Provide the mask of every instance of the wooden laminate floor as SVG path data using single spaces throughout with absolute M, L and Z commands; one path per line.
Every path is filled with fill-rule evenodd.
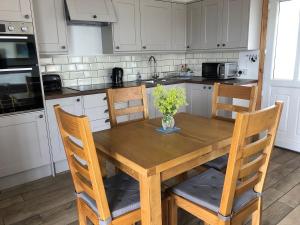
M 54 178 L 46 178 L 19 186 L 0 191 L 0 225 L 77 225 L 77 215 L 73 185 L 69 173 L 63 173 Z M 300 225 L 300 154 L 293 152 L 276 148 L 273 152 L 265 188 L 263 200 L 263 225 Z M 191 225 L 202 224 L 198 220 L 184 212 L 180 212 L 180 225 Z

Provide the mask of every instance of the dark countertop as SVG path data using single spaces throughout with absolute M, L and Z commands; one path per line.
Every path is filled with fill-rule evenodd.
M 208 80 L 201 77 L 193 77 L 188 79 L 176 78 L 170 78 L 157 80 L 159 81 L 155 83 L 147 83 L 146 81 L 136 82 L 137 81 L 131 82 L 124 82 L 122 87 L 131 87 L 140 85 L 145 84 L 147 88 L 155 87 L 157 84 L 168 85 L 184 83 L 190 83 L 201 84 L 212 85 L 216 82 L 232 85 L 243 85 L 257 83 L 257 80 L 253 79 L 242 79 L 220 80 Z M 105 84 L 87 85 L 66 88 L 65 86 L 61 91 L 45 92 L 45 99 L 48 100 L 62 98 L 78 96 L 95 94 L 100 93 L 105 93 L 106 90 L 110 88 L 117 88 L 110 83 Z

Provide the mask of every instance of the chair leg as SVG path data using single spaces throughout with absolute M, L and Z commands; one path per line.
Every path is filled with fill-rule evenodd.
M 77 198 L 77 202 L 78 214 L 79 225 L 87 225 L 87 219 L 84 213 L 84 211 L 81 204 L 82 204 L 79 199 L 80 198 Z
M 169 201 L 169 220 L 168 218 L 169 225 L 177 225 L 178 221 L 178 208 L 175 202 L 175 200 L 172 196 Z
M 262 197 L 260 197 L 259 200 L 258 204 L 258 208 L 252 215 L 252 225 L 259 225 L 261 224 L 262 210 Z

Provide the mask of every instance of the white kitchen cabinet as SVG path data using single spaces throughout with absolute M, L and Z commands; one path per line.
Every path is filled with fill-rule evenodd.
M 113 28 L 114 50 L 116 52 L 137 51 L 141 51 L 141 36 L 140 31 L 141 27 L 140 22 L 140 10 L 139 6 L 140 6 L 139 0 L 113 0 L 114 6 L 116 10 L 117 18 L 118 22 L 113 24 Z
M 140 0 L 141 20 L 141 31 L 142 47 L 143 51 L 152 51 L 171 50 L 172 19 L 171 12 L 172 12 L 171 3 L 167 2 L 152 0 Z
M 190 50 L 196 50 L 237 49 L 254 50 L 259 48 L 260 38 L 261 19 L 262 9 L 262 0 L 204 0 L 202 1 L 188 4 L 188 45 Z
M 7 21 L 15 21 L 30 22 L 32 21 L 32 17 L 30 0 L 1 0 L 0 9 L 0 20 Z
M 187 43 L 186 39 L 187 27 L 186 29 L 187 21 L 187 6 L 184 4 L 172 3 L 172 50 L 179 50 L 185 51 Z
M 67 9 L 69 14 L 68 16 L 69 16 L 72 21 L 85 21 L 92 22 L 90 21 L 99 22 L 117 22 L 114 8 L 111 0 L 66 0 Z
M 68 49 L 67 36 L 67 29 L 65 12 L 64 7 L 64 0 L 33 0 L 33 6 L 35 17 L 36 30 L 38 43 L 40 52 L 46 54 L 67 53 Z
M 78 115 L 78 116 L 83 114 L 82 98 L 80 97 L 70 97 L 66 98 L 56 99 L 46 101 L 47 118 L 49 126 L 49 132 L 51 148 L 54 163 L 57 162 L 61 161 L 66 159 L 66 157 L 64 149 L 59 130 L 54 109 L 54 105 L 55 105 L 59 104 L 62 108 L 64 110 L 72 114 Z
M 202 7 L 202 2 L 195 2 L 187 5 L 187 49 L 190 50 L 194 50 L 201 49 L 201 35 Z
M 201 48 L 204 49 L 215 49 L 219 47 L 220 45 L 220 40 L 222 32 L 222 13 L 223 1 L 217 0 L 206 0 L 202 1 L 202 17 L 201 24 L 202 22 L 201 29 Z
M 188 107 L 187 111 L 192 114 L 206 117 L 210 117 L 211 115 L 211 111 L 212 103 L 211 105 L 212 98 L 213 86 L 211 85 L 197 84 L 187 84 L 187 91 Z
M 92 131 L 93 132 L 104 130 L 110 128 L 110 125 L 107 100 L 105 92 L 100 94 L 89 95 L 83 96 L 83 109 L 84 113 L 83 114 L 87 116 L 89 119 Z
M 22 172 L 50 164 L 50 155 L 44 111 L 35 111 L 37 112 L 32 112 L 0 117 L 0 140 L 1 146 L 0 169 L 0 177 L 2 177 Z

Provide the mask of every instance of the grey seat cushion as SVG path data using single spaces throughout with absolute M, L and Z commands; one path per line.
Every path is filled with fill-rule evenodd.
M 223 155 L 225 156 L 222 156 L 211 161 L 204 164 L 204 166 L 209 168 L 213 168 L 220 171 L 227 167 L 228 159 L 228 155 Z
M 218 213 L 220 205 L 222 195 L 223 187 L 225 176 L 224 174 L 214 169 L 209 169 L 203 173 L 187 180 L 174 187 L 172 191 L 176 194 L 194 203 Z M 233 208 L 233 212 L 237 212 L 241 209 L 248 203 L 252 200 L 256 198 L 258 194 L 252 190 L 250 190 L 241 195 L 238 199 L 235 200 Z
M 140 208 L 140 202 L 139 183 L 135 180 L 129 176 L 123 173 L 120 173 L 104 180 L 104 184 L 108 202 L 111 213 L 113 218 L 123 215 L 129 212 Z M 77 195 L 88 204 L 95 213 L 99 216 L 95 200 L 90 197 L 86 193 L 82 192 Z

